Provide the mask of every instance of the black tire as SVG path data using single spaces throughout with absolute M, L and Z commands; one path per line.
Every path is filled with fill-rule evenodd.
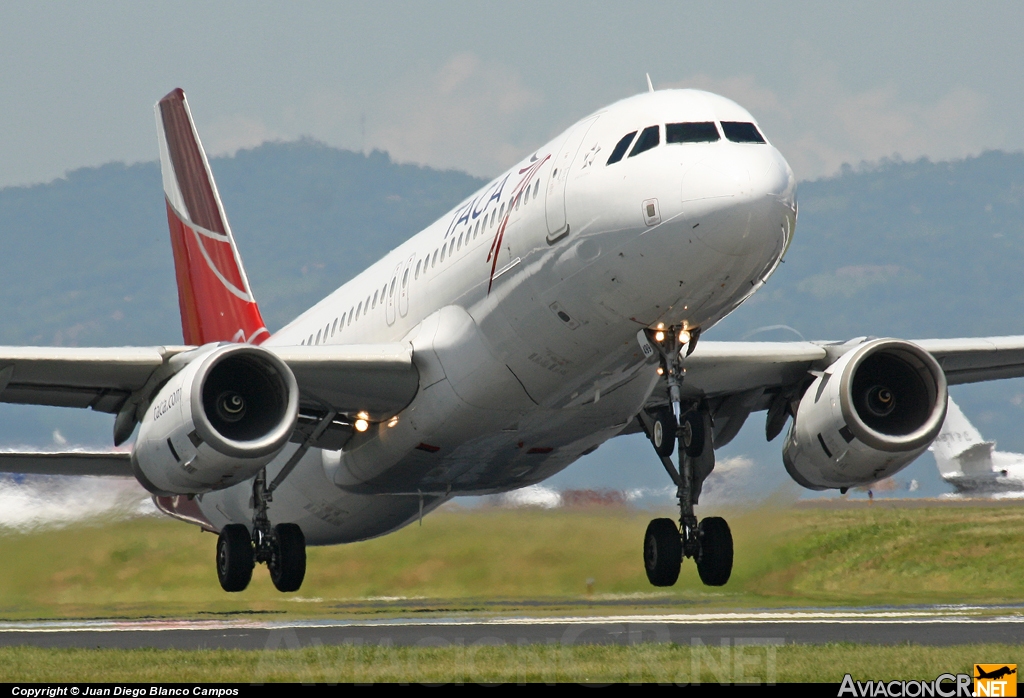
M 682 423 L 679 432 L 680 442 L 687 456 L 694 459 L 700 457 L 704 451 L 706 435 L 704 425 L 704 415 L 698 411 L 691 411 L 682 417 Z
M 727 522 L 721 517 L 709 517 L 702 520 L 698 527 L 698 536 L 700 547 L 696 562 L 699 575 L 703 583 L 708 586 L 722 586 L 727 583 L 731 575 L 734 553 L 731 532 Z
M 659 457 L 672 457 L 675 448 L 677 425 L 672 409 L 662 409 L 654 413 L 651 440 Z
M 679 530 L 676 525 L 671 519 L 662 518 L 652 520 L 647 528 L 644 544 L 644 558 L 645 570 L 650 583 L 655 586 L 664 587 L 675 585 L 679 575 L 682 559 L 682 543 Z
M 248 529 L 243 524 L 229 524 L 222 529 L 219 535 L 217 545 L 217 570 L 220 583 L 223 589 L 228 592 L 239 592 L 245 590 L 251 580 L 255 561 L 252 540 Z
M 306 563 L 305 539 L 300 527 L 296 524 L 280 524 L 275 527 L 276 540 L 273 552 L 268 564 L 272 581 L 275 587 L 282 592 L 293 592 L 299 589 L 304 579 Z

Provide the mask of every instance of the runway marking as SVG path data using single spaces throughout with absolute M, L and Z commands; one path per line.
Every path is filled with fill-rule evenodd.
M 731 624 L 883 624 L 895 622 L 913 624 L 963 623 L 980 624 L 1003 623 L 1024 623 L 1024 609 L 983 607 L 937 607 L 928 609 L 855 611 L 848 610 L 809 611 L 775 611 L 587 616 L 469 618 L 465 617 L 359 620 L 332 619 L 271 621 L 255 620 L 190 620 L 186 619 L 148 620 L 29 621 L 0 623 L 0 633 L 119 632 L 278 630 L 289 629 L 384 627 L 573 625 L 661 624 L 690 625 Z

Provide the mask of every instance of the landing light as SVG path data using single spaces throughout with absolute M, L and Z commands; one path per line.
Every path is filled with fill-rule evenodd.
M 690 340 L 691 336 L 689 332 L 685 329 L 680 331 L 678 339 L 680 344 L 687 344 Z
M 369 424 L 367 420 L 362 418 L 358 418 L 354 423 L 354 428 L 359 432 L 363 432 L 367 431 Z
M 657 369 L 657 373 L 659 376 L 664 374 L 664 370 L 663 368 L 659 366 Z
M 654 337 L 656 342 L 660 343 L 661 342 L 665 339 L 665 334 L 664 332 L 659 330 L 655 333 Z
M 393 417 L 392 417 L 387 424 L 388 428 L 393 427 L 397 425 L 399 421 L 399 419 L 397 415 Z

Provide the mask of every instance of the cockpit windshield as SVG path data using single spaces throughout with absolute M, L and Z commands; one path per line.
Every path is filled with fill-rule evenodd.
M 688 122 L 684 123 L 671 123 L 666 125 L 666 140 L 667 144 L 680 143 L 712 142 L 720 140 L 719 133 L 714 122 Z
M 658 146 L 660 142 L 660 128 L 657 124 L 644 128 L 628 157 L 632 157 Z
M 723 121 L 721 123 L 724 134 L 729 141 L 740 143 L 765 143 L 765 140 L 753 123 L 741 122 L 733 122 Z
M 621 138 L 613 150 L 606 164 L 609 165 L 619 162 L 625 154 L 637 132 L 636 131 L 632 131 Z

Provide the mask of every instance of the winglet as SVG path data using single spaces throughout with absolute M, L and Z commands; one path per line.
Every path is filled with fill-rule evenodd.
M 649 91 L 649 92 L 653 93 L 655 91 L 653 87 L 653 86 L 649 73 L 646 73 L 646 78 Z
M 195 345 L 224 341 L 259 344 L 269 336 L 248 282 L 207 158 L 195 128 L 184 92 L 179 87 L 163 97 L 155 107 L 163 184 L 174 259 L 184 342 Z

